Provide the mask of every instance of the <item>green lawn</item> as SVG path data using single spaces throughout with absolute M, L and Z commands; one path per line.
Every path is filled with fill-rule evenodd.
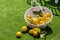
M 26 22 L 25 22 L 23 17 L 26 10 L 30 7 L 27 3 L 26 0 L 0 0 L 0 40 L 36 40 L 36 39 L 32 37 L 32 36 L 27 33 L 22 35 L 23 36 L 19 39 L 17 39 L 15 34 L 17 31 L 21 31 L 21 27 L 24 25 L 26 25 Z M 46 40 L 60 40 L 60 16 L 57 16 L 56 13 L 59 14 L 60 12 L 59 13 L 60 10 L 54 6 L 49 4 L 47 4 L 46 7 L 50 8 L 50 11 L 51 9 L 54 14 L 54 16 L 52 21 L 48 26 L 52 29 L 52 33 L 47 35 Z M 44 2 L 43 0 L 42 3 L 43 7 L 45 3 Z M 37 38 L 37 40 L 40 40 L 40 38 Z M 60 6 L 59 7 L 60 9 Z M 49 30 L 49 32 L 50 32 L 50 31 Z

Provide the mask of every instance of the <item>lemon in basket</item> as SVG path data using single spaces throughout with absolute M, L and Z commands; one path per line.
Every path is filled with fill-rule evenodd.
M 50 19 L 50 17 L 47 17 L 46 20 L 47 23 Z
M 32 18 L 27 18 L 28 22 L 32 23 L 33 22 Z
M 36 25 L 38 24 L 39 20 L 36 18 L 31 19 L 34 21 L 32 23 Z
M 39 18 L 41 16 L 37 15 L 36 14 L 36 18 Z
M 46 14 L 47 17 L 50 17 L 51 15 L 48 11 Z
M 30 18 L 31 18 L 31 15 L 28 15 L 25 17 Z
M 39 21 L 39 24 L 44 24 L 44 19 L 43 21 Z

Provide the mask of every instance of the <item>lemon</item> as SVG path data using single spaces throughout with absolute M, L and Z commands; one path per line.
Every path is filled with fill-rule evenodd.
M 31 19 L 33 20 L 33 24 L 38 24 L 39 20 L 36 18 Z
M 38 20 L 41 21 L 45 19 L 43 17 L 39 17 Z
M 44 24 L 44 20 L 42 21 L 40 21 L 39 24 Z
M 50 17 L 47 17 L 46 20 L 47 23 L 50 19 Z
M 39 28 L 33 28 L 33 30 L 39 33 L 41 33 L 41 29 Z
M 41 16 L 37 15 L 36 14 L 36 18 L 39 18 Z
M 32 34 L 33 34 L 33 29 L 29 30 L 29 33 Z
M 47 18 L 47 16 L 48 15 L 44 14 L 43 18 Z
M 31 15 L 28 15 L 25 17 L 30 18 L 31 18 Z
M 17 37 L 21 37 L 22 33 L 21 32 L 17 32 L 16 35 Z
M 27 30 L 27 26 L 23 26 L 22 28 L 22 32 L 26 32 Z
M 32 23 L 33 19 L 32 21 L 32 18 L 27 18 L 28 22 Z
M 33 32 L 33 36 L 38 36 L 38 32 L 34 31 Z
M 50 17 L 51 15 L 48 11 L 46 14 L 47 17 Z

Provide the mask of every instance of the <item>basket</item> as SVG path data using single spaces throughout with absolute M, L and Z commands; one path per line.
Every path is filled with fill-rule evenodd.
M 26 18 L 27 15 L 31 15 L 32 17 L 36 17 L 36 14 L 33 13 L 33 11 L 39 11 L 40 9 L 40 7 L 39 6 L 35 6 L 30 8 L 25 12 L 24 17 L 24 18 L 28 26 L 29 27 L 34 28 L 35 27 L 39 27 L 43 29 L 46 28 L 47 25 L 52 21 L 53 15 L 51 11 L 51 10 L 48 9 L 48 8 L 41 6 L 45 11 L 45 12 L 49 12 L 51 14 L 51 18 L 50 21 L 45 24 L 43 24 L 37 25 L 39 26 L 29 23 L 28 20 Z

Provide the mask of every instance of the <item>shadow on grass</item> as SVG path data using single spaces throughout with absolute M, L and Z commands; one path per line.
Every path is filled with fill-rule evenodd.
M 53 32 L 52 28 L 49 27 L 51 26 L 46 26 L 46 28 L 41 30 L 45 31 L 44 30 L 48 33 L 45 35 L 45 36 L 44 40 L 46 40 L 46 37 L 47 35 L 51 35 Z
M 21 37 L 16 36 L 16 38 L 20 39 Z
M 49 35 L 53 33 L 52 27 L 51 29 L 48 25 L 45 30 L 46 30 L 48 36 Z

